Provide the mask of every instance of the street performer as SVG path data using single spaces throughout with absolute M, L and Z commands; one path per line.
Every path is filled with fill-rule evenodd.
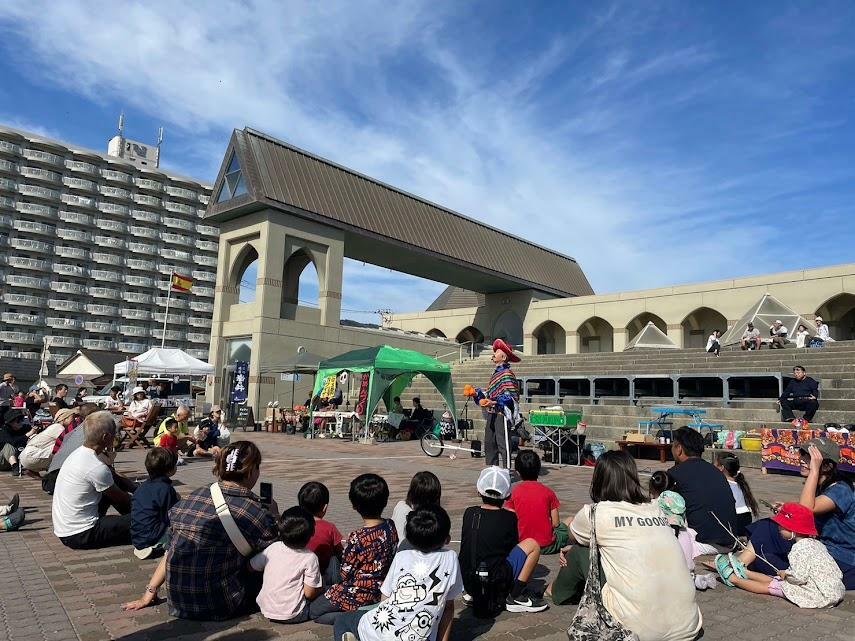
M 486 391 L 479 388 L 474 390 L 474 396 L 486 413 L 487 422 L 484 447 L 487 466 L 499 465 L 510 469 L 510 456 L 511 452 L 509 431 L 520 421 L 519 404 L 519 386 L 515 375 L 510 367 L 510 363 L 519 363 L 520 359 L 503 339 L 496 339 L 492 344 L 493 354 L 491 360 L 496 366 Z

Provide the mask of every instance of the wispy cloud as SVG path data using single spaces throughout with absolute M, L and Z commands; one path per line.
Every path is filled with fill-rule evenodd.
M 474 6 L 413 2 L 316 3 L 259 1 L 203 3 L 28 2 L 0 4 L 0 28 L 14 44 L 5 53 L 20 70 L 96 102 L 130 102 L 135 109 L 167 123 L 183 153 L 173 169 L 210 179 L 218 166 L 231 127 L 253 126 L 496 226 L 576 257 L 598 291 L 615 291 L 781 270 L 850 259 L 855 178 L 850 153 L 855 138 L 850 113 L 855 56 L 847 33 L 854 11 L 837 16 L 776 13 L 774 22 L 756 8 L 734 22 L 728 14 L 676 4 L 610 5 L 590 10 L 490 4 Z M 345 308 L 413 310 L 425 305 L 442 287 L 423 281 L 403 280 L 378 268 L 347 265 Z M 783 252 L 781 232 L 816 219 L 837 233 L 811 237 L 810 252 Z

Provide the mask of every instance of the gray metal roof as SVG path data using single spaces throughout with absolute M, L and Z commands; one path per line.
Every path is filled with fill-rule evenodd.
M 484 305 L 486 301 L 485 295 L 477 292 L 468 291 L 458 287 L 453 286 L 449 286 L 427 307 L 426 311 L 435 311 L 476 307 L 480 307 Z
M 214 188 L 207 215 L 216 221 L 227 220 L 263 207 L 272 207 L 338 227 L 358 238 L 345 240 L 352 246 L 356 258 L 402 271 L 440 280 L 449 274 L 429 270 L 414 264 L 412 250 L 419 254 L 430 254 L 459 271 L 461 267 L 486 274 L 481 292 L 531 288 L 562 296 L 592 295 L 593 291 L 579 264 L 573 259 L 514 236 L 309 153 L 249 128 L 235 131 Z M 221 203 L 215 203 L 233 150 L 237 154 L 249 192 Z M 408 249 L 411 257 L 389 257 L 387 262 L 362 241 L 370 239 L 382 241 Z M 478 290 L 477 283 L 462 273 L 457 283 L 449 279 L 442 281 Z

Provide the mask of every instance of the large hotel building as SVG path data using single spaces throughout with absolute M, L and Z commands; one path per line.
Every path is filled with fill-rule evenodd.
M 168 285 L 172 271 L 194 278 L 192 293 L 171 295 L 165 346 L 181 348 L 199 359 L 207 359 L 216 279 L 218 227 L 202 220 L 210 195 L 210 185 L 159 170 L 159 149 L 115 136 L 106 155 L 25 132 L 0 126 L 0 357 L 39 360 L 46 337 L 52 358 L 62 360 L 81 348 L 137 354 L 161 343 Z

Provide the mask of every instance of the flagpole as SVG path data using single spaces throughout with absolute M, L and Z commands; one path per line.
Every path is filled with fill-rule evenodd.
M 169 308 L 171 296 L 172 286 L 174 278 L 174 272 L 170 277 L 168 284 L 168 293 L 164 318 L 164 323 L 162 337 L 162 341 L 161 348 L 163 349 L 165 346 L 165 335 L 167 328 Z

